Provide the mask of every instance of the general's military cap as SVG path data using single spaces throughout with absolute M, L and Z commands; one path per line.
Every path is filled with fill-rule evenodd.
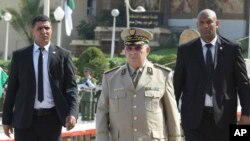
M 140 28 L 128 28 L 130 29 L 126 29 L 121 32 L 121 37 L 124 42 L 125 45 L 137 45 L 148 44 L 151 39 L 153 38 L 153 34 L 150 32 L 144 29 Z

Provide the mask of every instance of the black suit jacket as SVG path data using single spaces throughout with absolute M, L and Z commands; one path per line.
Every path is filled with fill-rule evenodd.
M 33 116 L 33 112 L 35 99 L 36 85 L 35 75 L 33 63 L 33 45 L 14 52 L 12 57 L 10 74 L 8 84 L 7 92 L 4 104 L 3 112 L 2 123 L 7 125 L 11 125 L 15 128 L 26 128 L 30 126 L 32 121 Z M 69 52 L 64 49 L 57 46 L 52 45 L 49 47 L 48 64 L 48 69 L 49 79 L 56 108 L 59 117 L 62 125 L 65 125 L 66 116 L 71 115 L 75 116 L 77 118 L 78 111 L 77 98 L 77 85 L 75 79 L 75 68 L 73 65 Z
M 237 101 L 237 93 L 239 96 L 242 108 L 242 114 L 249 115 L 250 99 L 249 97 L 250 93 L 249 85 L 249 81 L 244 60 L 241 54 L 241 49 L 239 45 L 228 40 L 218 35 L 218 39 L 216 45 L 217 51 L 215 59 L 214 71 L 213 84 L 213 91 L 214 117 L 217 125 L 222 128 L 228 128 L 228 124 L 236 123 Z M 175 71 L 174 76 L 174 86 L 177 103 L 181 97 L 181 101 L 182 99 L 181 114 L 182 124 L 184 128 L 193 129 L 198 127 L 202 118 L 203 110 L 205 99 L 205 91 L 207 83 L 208 78 L 200 38 L 198 38 L 190 42 L 179 47 L 177 55 L 177 59 Z

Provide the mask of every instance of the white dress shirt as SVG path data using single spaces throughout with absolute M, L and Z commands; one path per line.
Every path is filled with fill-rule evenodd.
M 215 65 L 215 63 L 217 54 L 216 43 L 218 37 L 217 36 L 209 43 L 212 44 L 212 47 L 210 49 L 212 54 L 212 58 Z M 205 102 L 204 106 L 209 107 L 213 107 L 213 97 L 208 95 L 207 93 L 205 97 Z M 209 44 L 207 43 L 201 39 L 202 47 L 202 49 L 204 57 L 204 61 L 206 62 L 206 57 L 207 47 L 204 45 Z
M 48 44 L 44 47 L 43 56 L 43 77 L 44 95 L 44 100 L 41 102 L 38 101 L 38 60 L 40 51 L 39 50 L 39 46 L 35 43 L 34 42 L 33 53 L 33 61 L 35 73 L 36 81 L 36 95 L 34 107 L 35 109 L 46 108 L 51 108 L 55 106 L 54 101 L 52 94 L 52 92 L 49 80 L 48 71 L 48 59 L 49 49 L 50 43 Z

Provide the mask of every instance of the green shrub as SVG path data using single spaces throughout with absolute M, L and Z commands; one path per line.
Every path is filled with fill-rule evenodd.
M 160 64 L 164 65 L 173 69 L 175 68 L 175 63 L 176 65 L 175 60 L 176 62 L 176 56 L 177 58 L 176 54 L 170 54 L 170 55 L 162 57 L 158 62 Z
M 124 64 L 125 64 L 126 60 L 126 58 L 124 57 L 116 57 L 114 58 L 109 58 L 108 60 L 109 64 L 109 68 L 114 68 L 118 66 L 120 66 Z
M 10 60 L 6 61 L 2 60 L 0 60 L 0 68 L 1 66 L 3 70 L 8 73 L 10 68 Z
M 94 72 L 94 77 L 99 81 L 101 81 L 103 72 L 109 69 L 108 62 L 107 58 L 106 58 L 104 53 L 98 48 L 94 47 L 89 47 L 83 52 L 82 53 L 79 58 L 76 64 L 77 69 L 78 67 L 78 72 L 80 76 L 84 76 L 83 72 L 84 70 L 84 68 L 89 68 L 93 70 Z
M 76 27 L 77 33 L 78 31 L 78 36 L 82 38 L 80 39 L 94 39 L 95 35 L 94 36 L 94 31 L 96 24 L 93 22 L 89 22 L 89 23 L 83 20 L 79 22 L 81 23 Z
M 148 57 L 148 60 L 154 63 L 156 63 L 164 56 L 162 55 L 154 54 L 150 54 Z
M 247 39 L 240 41 L 240 43 L 242 48 L 242 52 L 245 59 L 246 58 L 248 57 L 248 39 Z

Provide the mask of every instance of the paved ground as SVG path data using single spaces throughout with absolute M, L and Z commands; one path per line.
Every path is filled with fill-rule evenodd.
M 68 132 L 83 131 L 81 130 L 95 129 L 95 121 L 83 121 L 82 122 L 81 117 L 78 118 L 78 122 L 77 124 L 72 130 L 68 131 L 67 132 L 65 128 L 62 129 L 62 131 L 63 133 Z M 2 119 L 0 116 L 0 141 L 3 141 L 9 139 L 8 137 L 4 135 L 2 125 Z

